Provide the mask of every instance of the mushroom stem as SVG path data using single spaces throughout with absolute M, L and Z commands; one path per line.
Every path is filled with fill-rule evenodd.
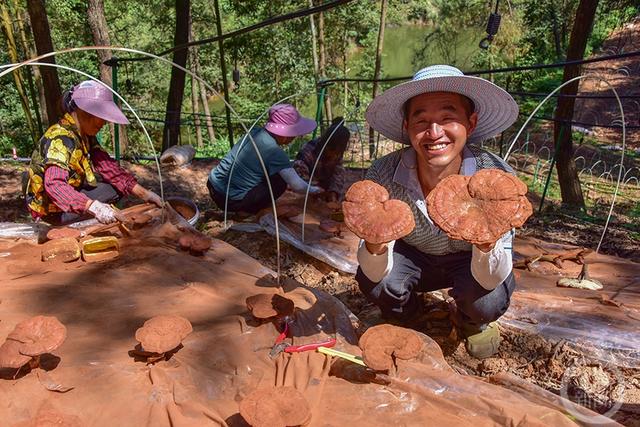
M 13 377 L 12 379 L 15 380 L 19 374 L 22 369 L 25 365 L 23 365 L 18 368 L 17 368 L 16 372 Z
M 590 280 L 590 276 L 588 270 L 588 265 L 587 263 L 583 263 L 581 270 L 577 278 L 579 280 Z
M 28 362 L 30 369 L 34 369 L 39 367 L 40 365 L 40 355 L 36 355 L 38 356 L 33 356 L 31 360 Z

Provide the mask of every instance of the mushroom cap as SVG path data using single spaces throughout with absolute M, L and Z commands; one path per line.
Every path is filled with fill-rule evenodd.
M 192 325 L 188 320 L 180 316 L 174 315 L 158 315 L 146 321 L 143 326 L 136 331 L 135 337 L 140 343 L 144 351 L 156 353 L 164 353 L 178 347 L 184 338 L 192 332 Z
M 297 426 L 305 424 L 310 420 L 311 412 L 308 403 L 302 394 L 293 387 L 272 387 L 270 388 L 262 388 L 254 390 L 241 401 L 239 407 L 241 416 L 253 427 L 274 427 Z
M 515 176 L 497 169 L 482 169 L 471 177 L 458 175 L 452 175 L 442 180 L 431 192 L 427 197 L 428 211 L 431 218 L 450 238 L 469 242 L 473 244 L 484 244 L 496 242 L 501 236 L 512 228 L 522 226 L 533 212 L 532 207 L 525 195 L 527 191 L 527 186 Z
M 416 227 L 412 211 L 408 205 L 401 200 L 389 199 L 389 195 L 386 189 L 380 185 L 370 180 L 357 181 L 350 187 L 345 196 L 345 200 L 342 204 L 346 226 L 359 237 L 371 243 L 384 243 L 404 237 Z
M 277 206 L 277 214 L 278 218 L 289 218 L 294 217 L 300 214 L 301 213 L 301 209 L 297 206 L 291 205 L 283 205 L 281 206 Z
M 363 359 L 367 366 L 375 370 L 388 370 L 394 365 L 394 358 L 406 360 L 416 357 L 420 352 L 423 346 L 423 342 L 419 335 L 413 330 L 386 324 L 370 327 L 362 336 L 359 341 L 359 346 L 362 350 L 363 354 Z
M 344 223 L 335 221 L 331 219 L 322 219 L 319 224 L 319 228 L 323 231 L 330 233 L 338 233 L 342 231 L 343 231 Z
M 189 251 L 196 254 L 201 254 L 209 250 L 212 245 L 212 239 L 204 235 L 193 233 L 186 233 L 179 237 L 178 242 L 181 249 Z
M 178 243 L 181 249 L 185 250 L 189 250 L 191 247 L 193 240 L 194 235 L 188 234 L 184 234 L 178 238 Z
M 296 308 L 302 310 L 306 310 L 312 307 L 317 302 L 317 298 L 313 292 L 308 289 L 301 286 L 299 286 L 294 289 L 285 293 L 286 298 L 291 300 Z
M 261 293 L 261 294 L 252 295 L 245 300 L 247 307 L 256 318 L 265 319 L 276 316 L 286 316 L 292 314 L 295 306 L 293 301 L 278 294 Z
M 196 235 L 192 240 L 191 247 L 191 251 L 199 253 L 203 253 L 209 250 L 212 244 L 212 240 L 206 236 L 200 236 Z
M 19 350 L 22 344 L 20 342 L 8 339 L 0 347 L 0 368 L 9 368 L 16 369 L 21 367 L 30 361 L 32 357 L 20 354 Z
M 81 235 L 80 230 L 74 228 L 68 227 L 63 227 L 59 228 L 53 228 L 47 232 L 47 239 L 52 240 L 64 238 L 71 238 L 78 239 Z
M 21 343 L 19 350 L 20 354 L 27 356 L 36 356 L 54 351 L 65 341 L 67 334 L 66 328 L 56 317 L 50 316 L 37 316 L 20 322 L 8 336 L 7 339 Z
M 131 221 L 132 222 L 137 225 L 142 225 L 146 224 L 151 221 L 153 217 L 147 213 L 141 213 L 133 215 L 130 219 Z
M 42 245 L 41 256 L 42 261 L 51 261 L 53 260 L 67 262 L 71 262 L 79 259 L 81 255 L 80 246 L 77 240 L 72 237 L 65 237 L 57 239 L 50 240 Z

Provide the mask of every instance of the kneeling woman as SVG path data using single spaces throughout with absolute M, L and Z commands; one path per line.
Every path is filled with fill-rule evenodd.
M 158 195 L 138 184 L 135 178 L 118 165 L 100 145 L 95 136 L 106 123 L 129 124 L 128 120 L 113 101 L 112 93 L 100 83 L 90 80 L 83 82 L 64 93 L 63 100 L 64 116 L 46 131 L 32 155 L 26 191 L 27 206 L 34 218 L 39 218 L 54 225 L 69 224 L 92 216 L 102 223 L 116 222 L 115 210 L 110 206 L 124 195 L 131 194 L 161 207 L 162 201 Z

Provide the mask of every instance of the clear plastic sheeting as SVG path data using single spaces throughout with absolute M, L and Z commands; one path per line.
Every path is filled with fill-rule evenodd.
M 387 375 L 376 374 L 360 366 L 313 351 L 268 357 L 282 326 L 277 322 L 259 322 L 246 311 L 245 298 L 258 293 L 278 292 L 297 301 L 286 341 L 292 345 L 309 344 L 336 337 L 336 349 L 360 356 L 352 316 L 336 298 L 287 280 L 279 289 L 270 270 L 237 249 L 216 239 L 205 256 L 193 256 L 179 249 L 176 241 L 184 224 L 172 221 L 153 225 L 151 229 L 133 230 L 130 237 L 120 238 L 121 256 L 104 262 L 41 263 L 39 246 L 28 243 L 0 242 L 0 252 L 9 254 L 0 265 L 0 298 L 2 310 L 0 341 L 21 321 L 35 315 L 55 316 L 67 327 L 67 339 L 55 353 L 41 360 L 47 371 L 0 372 L 0 417 L 5 425 L 28 425 L 36 417 L 52 411 L 75 419 L 79 425 L 106 426 L 172 426 L 243 425 L 238 403 L 256 388 L 271 386 L 293 386 L 306 397 L 312 416 L 309 426 L 374 425 L 424 425 L 426 419 L 441 425 L 493 426 L 498 425 L 575 425 L 572 416 L 542 394 L 534 403 L 530 397 L 470 376 L 459 375 L 446 362 L 437 344 L 426 336 L 418 359 L 398 362 L 396 371 Z M 177 314 L 189 320 L 194 330 L 170 358 L 149 366 L 129 352 L 136 346 L 135 331 L 149 318 L 163 314 Z M 52 393 L 46 384 L 57 384 L 62 392 Z
M 319 229 L 319 221 L 313 213 L 307 212 L 305 220 L 305 241 L 301 241 L 301 223 L 292 222 L 292 219 L 302 221 L 302 216 L 290 219 L 281 219 L 279 230 L 281 240 L 286 242 L 300 250 L 333 267 L 344 272 L 355 274 L 358 264 L 354 262 L 356 249 L 359 239 L 349 231 L 343 232 L 341 237 L 334 236 Z M 274 217 L 272 213 L 268 213 L 260 217 L 259 223 L 264 230 L 270 234 L 275 235 Z
M 45 223 L 23 223 L 1 222 L 0 225 L 0 239 L 19 240 L 19 239 L 37 242 L 41 242 L 46 240 L 46 235 L 50 227 Z
M 549 338 L 565 340 L 584 353 L 601 360 L 632 368 L 640 368 L 640 279 L 640 264 L 615 257 L 593 253 L 585 257 L 591 278 L 598 280 L 605 286 L 599 291 L 557 287 L 556 282 L 563 277 L 577 277 L 582 266 L 571 260 L 562 261 L 560 267 L 551 262 L 540 260 L 530 265 L 529 269 L 515 270 L 517 285 L 509 310 L 499 321 L 504 324 Z M 515 240 L 515 261 L 525 258 L 531 259 L 543 254 L 559 255 L 574 252 L 579 248 L 547 243 L 538 240 L 525 238 Z
M 321 221 L 340 218 L 341 214 L 340 209 L 333 209 L 319 197 L 312 195 L 308 201 L 306 213 L 303 219 L 303 196 L 287 191 L 278 201 L 277 208 L 280 239 L 321 261 L 343 272 L 355 274 L 357 267 L 357 246 L 360 239 L 347 229 L 338 233 L 332 233 L 325 231 L 320 228 Z M 255 223 L 237 223 L 230 226 L 235 230 L 247 232 L 265 231 L 275 237 L 275 224 L 273 212 L 269 209 L 261 214 Z M 305 229 L 303 242 L 302 237 L 303 220 Z

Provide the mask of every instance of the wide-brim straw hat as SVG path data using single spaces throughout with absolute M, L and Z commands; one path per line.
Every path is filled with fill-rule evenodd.
M 518 105 L 510 94 L 498 86 L 487 80 L 477 77 L 464 75 L 459 69 L 446 65 L 433 65 L 420 70 L 414 75 L 412 80 L 398 85 L 387 90 L 372 101 L 366 110 L 366 120 L 372 128 L 388 138 L 401 143 L 410 144 L 407 133 L 403 130 L 404 110 L 404 105 L 410 99 L 420 94 L 434 92 L 454 92 L 465 96 L 473 101 L 478 118 L 477 126 L 469 137 L 467 142 L 478 142 L 494 136 L 511 126 L 517 118 L 519 110 Z

